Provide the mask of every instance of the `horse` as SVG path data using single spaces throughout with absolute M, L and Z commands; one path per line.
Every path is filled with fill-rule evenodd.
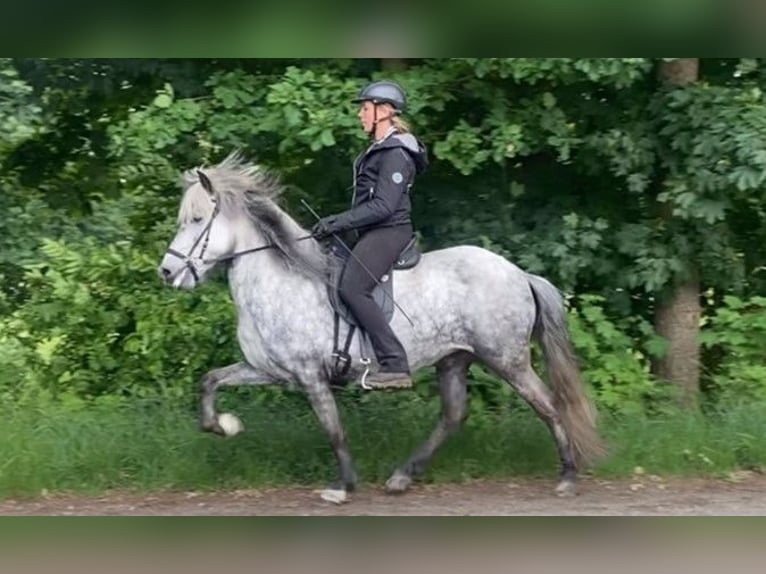
M 180 178 L 183 191 L 177 219 L 177 231 L 159 265 L 158 274 L 164 283 L 175 288 L 192 288 L 201 283 L 215 266 L 225 264 L 230 292 L 237 311 L 237 335 L 243 361 L 206 372 L 200 382 L 200 429 L 226 436 L 241 430 L 241 421 L 231 413 L 218 414 L 215 407 L 216 393 L 220 387 L 243 384 L 259 385 L 291 382 L 303 390 L 331 443 L 338 464 L 338 478 L 320 493 L 322 499 L 345 503 L 358 482 L 333 393 L 333 310 L 326 285 L 330 254 L 326 246 L 317 241 L 280 206 L 280 195 L 284 188 L 277 176 L 233 152 L 217 165 L 184 170 Z M 561 496 L 575 495 L 578 471 L 605 452 L 596 428 L 596 410 L 586 393 L 568 331 L 563 300 L 557 288 L 545 278 L 525 272 L 504 257 L 477 246 L 461 245 L 426 252 L 412 269 L 392 271 L 393 290 L 396 306 L 390 324 L 407 351 L 411 370 L 435 366 L 442 410 L 433 432 L 384 483 L 388 493 L 404 493 L 424 470 L 435 452 L 466 418 L 468 366 L 478 361 L 512 386 L 549 428 L 556 445 L 560 466 L 559 480 L 554 492 Z M 360 345 L 351 344 L 349 380 L 356 380 L 368 367 Z M 544 384 L 531 365 L 531 341 L 540 342 L 550 385 Z M 342 321 L 341 330 L 350 328 Z

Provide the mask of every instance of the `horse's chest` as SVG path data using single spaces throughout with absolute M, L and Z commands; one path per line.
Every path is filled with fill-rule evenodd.
M 305 354 L 307 342 L 312 340 L 313 320 L 312 306 L 307 306 L 289 297 L 275 298 L 259 304 L 254 302 L 240 310 L 238 333 L 241 348 L 249 363 L 274 369 Z

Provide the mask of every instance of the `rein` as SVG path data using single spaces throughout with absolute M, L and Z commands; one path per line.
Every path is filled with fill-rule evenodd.
M 236 252 L 232 254 L 212 259 L 201 259 L 202 263 L 213 263 L 213 264 L 225 261 L 229 261 L 246 254 L 254 253 L 260 251 L 278 247 L 273 242 L 265 245 L 252 248 Z M 313 238 L 313 235 L 305 235 L 294 240 L 297 241 L 302 241 L 308 239 Z M 169 249 L 168 252 L 172 252 Z

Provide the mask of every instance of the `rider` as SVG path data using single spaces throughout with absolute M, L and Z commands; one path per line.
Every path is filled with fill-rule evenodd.
M 393 81 L 375 81 L 361 89 L 354 101 L 359 104 L 358 116 L 364 131 L 370 135 L 371 143 L 354 161 L 354 189 L 351 209 L 321 219 L 311 230 L 317 239 L 354 229 L 359 238 L 353 249 L 353 256 L 348 259 L 340 281 L 340 295 L 362 328 L 368 333 L 380 367 L 379 371 L 368 376 L 366 383 L 375 388 L 406 388 L 412 385 L 406 351 L 394 333 L 372 294 L 377 283 L 392 266 L 413 235 L 410 193 L 416 174 L 422 172 L 427 165 L 427 154 L 423 145 L 410 133 L 406 123 L 398 116 L 405 110 L 406 97 L 402 88 Z

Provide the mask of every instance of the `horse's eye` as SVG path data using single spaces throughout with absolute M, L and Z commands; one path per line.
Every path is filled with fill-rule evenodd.
M 202 217 L 194 217 L 193 219 L 192 217 L 192 222 L 196 224 L 202 222 Z

